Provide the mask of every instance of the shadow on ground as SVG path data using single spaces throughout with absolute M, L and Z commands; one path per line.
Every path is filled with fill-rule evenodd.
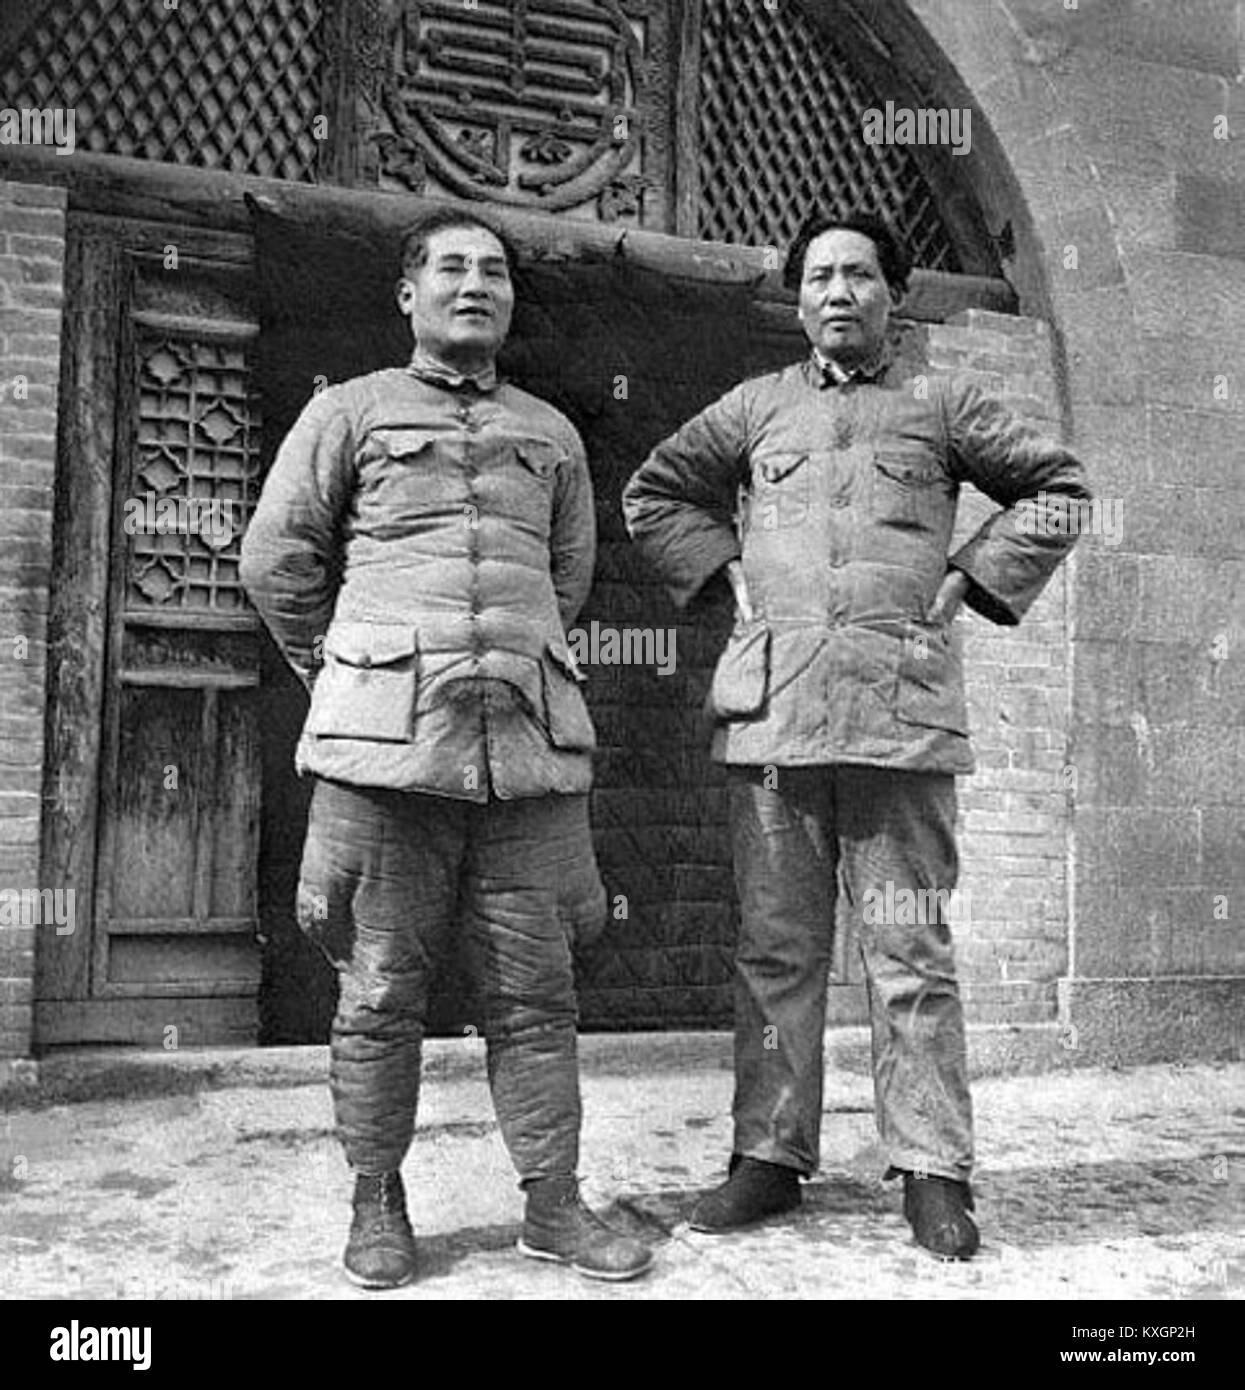
M 1036 1249 L 1141 1236 L 1186 1236 L 1191 1230 L 1238 1232 L 1245 1217 L 1245 1190 L 1238 1181 L 1216 1180 L 1216 1173 L 1229 1174 L 1245 1156 L 1230 1152 L 1144 1163 L 1132 1162 L 1085 1163 L 1051 1168 L 1028 1167 L 980 1174 L 974 1182 L 978 1217 L 992 1242 Z M 901 1187 L 834 1173 L 804 1185 L 801 1211 L 781 1219 L 793 1234 L 815 1240 L 833 1239 L 833 1225 L 877 1218 L 891 1219 L 901 1213 Z M 644 1220 L 650 1231 L 668 1237 L 687 1220 L 695 1201 L 709 1189 L 697 1187 L 621 1197 L 618 1208 Z

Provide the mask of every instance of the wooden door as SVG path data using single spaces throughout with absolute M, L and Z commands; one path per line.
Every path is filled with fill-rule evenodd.
M 248 362 L 257 327 L 251 315 L 247 241 L 172 227 L 85 217 L 71 219 L 66 278 L 66 310 L 52 612 L 44 860 L 46 880 L 74 891 L 75 931 L 40 940 L 36 1002 L 36 1044 L 103 1041 L 170 1047 L 256 1039 L 259 974 L 257 900 L 260 773 L 258 727 L 259 631 L 237 579 L 239 543 L 259 489 L 259 422 Z

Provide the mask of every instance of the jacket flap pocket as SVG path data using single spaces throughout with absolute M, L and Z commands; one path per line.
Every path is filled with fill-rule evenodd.
M 417 681 L 417 632 L 410 626 L 342 621 L 333 623 L 325 643 L 327 659 L 313 686 L 311 707 L 305 728 L 307 733 L 326 738 L 344 738 L 375 742 L 411 742 L 413 735 Z
M 874 463 L 878 470 L 894 482 L 908 486 L 921 487 L 945 480 L 945 475 L 936 459 L 924 453 L 919 452 L 907 453 L 889 450 L 880 450 L 874 453 Z
M 808 460 L 808 452 L 787 452 L 768 455 L 758 461 L 758 471 L 766 483 L 776 483 L 782 481 Z
M 364 447 L 364 456 L 369 457 L 412 458 L 434 445 L 441 436 L 436 431 L 420 426 L 393 425 L 376 428 L 368 434 Z
M 541 664 L 545 690 L 546 725 L 551 743 L 558 748 L 569 751 L 592 751 L 596 746 L 595 731 L 579 684 L 584 679 L 575 666 L 566 647 L 551 640 L 546 645 L 546 658 Z
M 765 704 L 769 686 L 771 632 L 762 619 L 737 629 L 732 635 L 716 666 L 708 697 L 710 711 L 723 719 L 747 718 L 757 715 Z
M 562 454 L 561 450 L 552 442 L 533 440 L 522 440 L 515 445 L 516 454 L 529 471 L 541 479 L 547 479 L 551 477 Z
M 347 665 L 364 669 L 395 664 L 413 657 L 417 650 L 417 634 L 415 629 L 407 625 L 387 624 L 348 620 L 332 623 L 325 641 L 325 651 L 327 655 Z
M 900 663 L 895 712 L 900 721 L 919 726 L 942 729 L 967 736 L 969 731 L 961 663 L 957 652 L 948 634 L 936 627 L 906 638 Z

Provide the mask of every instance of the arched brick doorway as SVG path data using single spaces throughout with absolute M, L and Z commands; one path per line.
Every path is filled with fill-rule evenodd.
M 623 531 L 618 502 L 624 482 L 654 442 L 743 376 L 787 362 L 804 350 L 788 296 L 771 279 L 760 285 L 697 283 L 673 257 L 645 272 L 562 251 L 549 227 L 534 235 L 543 245 L 526 269 L 507 364 L 516 381 L 565 409 L 586 437 L 596 483 L 600 545 L 597 580 L 580 625 L 678 628 L 678 668 L 668 679 L 646 668 L 590 667 L 589 698 L 602 742 L 592 811 L 599 859 L 616 915 L 603 941 L 579 964 L 583 1026 L 588 1029 L 708 1028 L 730 1024 L 735 905 L 721 776 L 708 762 L 699 706 L 730 617 L 724 610 L 681 624 L 664 595 L 640 569 Z M 852 61 L 863 39 L 855 26 L 830 37 L 831 6 L 785 5 L 774 11 L 737 0 L 706 0 L 698 6 L 623 6 L 635 21 L 661 14 L 673 76 L 648 85 L 668 102 L 643 111 L 651 127 L 684 131 L 637 179 L 670 178 L 668 199 L 642 192 L 630 206 L 630 221 L 695 238 L 778 252 L 813 206 L 873 203 L 903 226 L 925 271 L 912 312 L 923 322 L 975 305 L 1014 309 L 995 243 L 948 151 L 868 147 L 860 137 L 862 113 L 873 103 L 918 98 L 892 77 L 877 90 L 877 68 Z M 261 338 L 270 419 L 279 434 L 319 371 L 330 380 L 401 358 L 400 324 L 379 344 L 373 326 L 387 315 L 390 248 L 377 238 L 361 248 L 276 223 L 259 233 L 262 274 L 273 316 Z M 297 870 L 301 817 L 285 814 L 303 796 L 286 771 L 302 705 L 296 688 L 275 668 L 274 735 L 268 740 L 269 780 L 265 891 L 272 917 L 267 1019 L 275 1039 L 291 1040 L 328 1027 L 328 976 L 292 930 L 288 907 Z M 830 1016 L 841 1022 L 864 1018 L 863 991 L 851 941 L 841 933 Z M 399 129 L 373 179 L 411 185 L 414 154 L 436 152 L 426 131 Z M 451 961 L 441 995 L 439 1027 L 456 1033 L 470 1020 L 470 1005 Z M 485 195 L 458 167 L 423 166 L 423 190 Z M 461 18 L 445 25 L 465 63 L 469 43 Z M 316 320 L 293 305 L 332 306 Z
M 677 620 L 630 553 L 616 503 L 624 480 L 656 439 L 741 377 L 791 359 L 803 346 L 770 261 L 812 204 L 871 198 L 906 228 L 925 267 L 910 313 L 925 324 L 972 306 L 1014 310 L 994 237 L 955 158 L 935 149 L 881 150 L 861 143 L 860 116 L 869 103 L 931 101 L 930 86 L 898 79 L 853 4 L 809 1 L 770 9 L 736 0 L 595 0 L 580 12 L 533 0 L 517 38 L 518 9 L 492 4 L 370 7 L 291 0 L 265 10 L 254 0 L 223 0 L 169 17 L 165 60 L 148 51 L 150 16 L 137 0 L 92 0 L 68 24 L 57 3 L 36 6 L 18 32 L 8 72 L 32 100 L 82 103 L 86 149 L 282 179 L 290 192 L 315 182 L 346 184 L 350 197 L 303 202 L 270 188 L 304 236 L 260 243 L 259 269 L 224 318 L 211 304 L 160 305 L 185 346 L 228 327 L 262 386 L 266 453 L 318 381 L 401 359 L 405 349 L 387 302 L 391 243 L 378 233 L 412 210 L 409 194 L 470 196 L 526 226 L 526 296 L 509 359 L 515 378 L 565 408 L 588 439 L 597 480 L 602 562 L 583 622 L 673 626 Z M 598 1028 L 707 1027 L 727 1023 L 734 906 L 720 785 L 706 759 L 697 711 L 727 617 L 721 614 L 680 630 L 678 672 L 601 667 L 590 697 L 603 739 L 593 814 L 607 887 L 628 905 L 582 973 L 585 1026 Z M 262 822 L 239 797 L 229 834 L 251 836 L 237 862 L 259 864 L 253 890 L 229 919 L 236 936 L 251 919 L 263 937 L 263 1037 L 273 1042 L 323 1037 L 333 984 L 294 931 L 291 906 L 305 796 L 289 774 L 289 744 L 302 699 L 268 651 L 245 675 L 260 681 L 246 738 L 246 789 L 262 762 Z M 183 926 L 206 947 L 213 922 L 198 909 L 164 923 L 154 901 L 129 904 L 133 938 L 168 936 L 171 965 L 145 966 L 116 993 L 101 951 L 62 971 L 51 957 L 88 946 L 49 943 L 48 1040 L 147 1037 L 153 1018 L 197 1006 L 195 1037 L 239 1036 L 245 1007 L 214 1033 L 212 1000 L 254 1001 L 253 967 L 240 940 L 223 943 L 216 964 L 177 937 Z M 71 237 L 120 238 L 103 258 L 125 282 L 137 244 L 157 301 L 162 230 L 200 220 L 245 238 L 255 233 L 225 173 L 163 185 L 119 164 L 115 179 L 84 166 L 78 208 L 148 220 L 128 245 L 123 223 L 92 227 L 70 215 Z M 100 757 L 74 781 L 71 800 L 100 819 L 98 852 L 84 871 L 85 897 L 94 902 L 91 872 L 106 874 L 120 763 Z M 187 120 L 203 121 L 206 73 L 224 65 L 232 91 L 200 141 L 186 139 Z M 66 834 L 80 823 L 68 804 L 45 836 L 46 864 L 85 854 Z M 201 797 L 188 809 L 200 844 L 211 847 L 222 803 Z M 860 1010 L 845 941 L 839 962 L 842 1019 Z M 321 146 L 304 139 L 311 90 L 331 115 Z M 214 248 L 208 235 L 198 253 L 209 284 L 214 260 L 242 261 L 237 245 Z M 70 593 L 59 645 L 71 666 L 79 647 Z M 112 748 L 155 748 L 140 725 L 114 730 Z M 367 24 L 390 16 L 403 45 L 379 48 Z M 557 103 L 550 74 L 579 81 L 583 101 Z M 142 57 L 93 79 L 101 52 Z M 442 1022 L 455 1028 L 465 1006 L 450 986 Z M 689 243 L 706 236 L 752 249 L 735 253 Z M 678 233 L 683 245 L 643 240 L 646 232 Z M 471 102 L 436 103 L 477 83 Z M 211 785 L 238 787 L 218 766 Z M 90 632 L 100 649 L 121 639 Z M 618 137 L 604 112 L 625 117 Z

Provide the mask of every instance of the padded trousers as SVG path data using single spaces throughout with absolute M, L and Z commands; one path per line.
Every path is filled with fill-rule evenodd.
M 585 795 L 559 795 L 482 803 L 318 781 L 313 793 L 296 909 L 301 928 L 319 945 L 339 974 L 340 995 L 331 1035 L 331 1084 L 338 1131 L 352 1169 L 369 1175 L 398 1169 L 413 1139 L 429 988 L 446 932 L 459 932 L 482 1008 L 488 1075 L 501 1132 L 521 1181 L 576 1173 L 581 1115 L 576 1048 L 577 1011 L 572 962 L 576 934 L 603 928 L 606 901 L 593 856 Z

